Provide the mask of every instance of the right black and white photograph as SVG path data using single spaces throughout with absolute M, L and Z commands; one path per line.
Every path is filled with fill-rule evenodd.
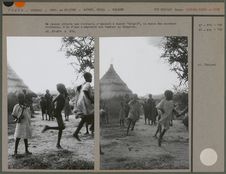
M 160 37 L 103 37 L 99 38 L 100 74 L 100 170 L 152 170 L 171 169 L 178 170 L 189 169 L 189 119 L 189 78 L 190 73 L 188 66 L 188 37 L 184 36 L 164 36 Z

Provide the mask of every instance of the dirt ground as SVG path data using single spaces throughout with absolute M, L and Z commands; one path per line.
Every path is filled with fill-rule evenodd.
M 101 155 L 101 168 L 106 170 L 111 169 L 152 169 L 189 169 L 189 132 L 183 124 L 181 120 L 174 120 L 173 125 L 164 136 L 162 146 L 158 148 L 158 140 L 155 138 L 153 136 L 156 130 L 156 126 L 144 125 L 144 119 L 140 119 L 136 124 L 134 131 L 129 133 L 129 136 L 126 136 L 126 128 L 119 127 L 119 124 L 111 124 L 105 125 L 102 129 L 102 133 L 101 145 L 104 155 Z
M 13 133 L 14 135 L 15 124 L 9 124 L 8 133 L 8 168 L 11 169 L 94 169 L 94 139 L 93 135 L 85 135 L 85 127 L 82 128 L 80 136 L 81 142 L 77 141 L 72 135 L 78 125 L 79 119 L 75 119 L 71 114 L 70 121 L 65 122 L 66 127 L 63 133 L 61 141 L 61 145 L 64 149 L 57 149 L 56 146 L 58 131 L 52 130 L 48 130 L 44 133 L 41 133 L 44 125 L 55 126 L 57 125 L 56 121 L 51 121 L 41 120 L 41 116 L 40 112 L 37 112 L 31 122 L 33 130 L 32 131 L 33 136 L 31 140 L 29 140 L 29 149 L 32 153 L 32 155 L 24 155 L 24 144 L 23 140 L 20 142 L 18 150 L 19 156 L 16 158 L 12 156 L 14 151 L 14 140 Z

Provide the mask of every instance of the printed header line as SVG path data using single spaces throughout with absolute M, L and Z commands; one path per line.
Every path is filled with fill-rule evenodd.
M 226 15 L 222 14 L 210 14 L 212 15 L 208 14 L 2 14 L 2 16 L 113 16 L 111 17 L 118 16 L 142 16 L 140 17 L 145 16 L 189 16 L 187 17 L 196 16 L 200 16 L 213 17 L 211 16 L 216 17 L 223 17 Z

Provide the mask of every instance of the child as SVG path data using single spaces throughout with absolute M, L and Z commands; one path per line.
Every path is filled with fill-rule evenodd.
M 161 119 L 159 120 L 159 124 L 157 130 L 158 133 L 159 130 L 160 134 L 158 141 L 158 145 L 161 146 L 162 139 L 165 133 L 169 128 L 170 126 L 170 122 L 174 113 L 177 115 L 179 115 L 178 114 L 174 108 L 173 97 L 173 92 L 169 90 L 166 90 L 164 93 L 165 97 L 164 99 L 160 101 L 161 102 L 157 105 L 157 109 L 159 109 L 160 110 L 162 114 L 161 115 Z M 163 127 L 163 131 L 162 129 Z M 155 134 L 157 135 L 157 133 Z
M 24 139 L 25 147 L 25 153 L 29 155 L 29 154 L 33 154 L 28 150 L 28 139 L 31 138 L 31 133 L 32 135 L 31 128 L 31 120 L 30 122 L 31 116 L 31 112 L 29 106 L 26 106 L 25 103 L 25 98 L 24 94 L 19 94 L 18 97 L 18 104 L 15 105 L 13 109 L 12 116 L 15 118 L 16 122 L 16 127 L 14 136 L 15 140 L 15 147 L 14 154 L 15 158 L 17 156 L 17 152 L 20 139 L 22 138 Z
M 65 100 L 68 95 L 67 91 L 64 85 L 65 84 L 57 84 L 57 90 L 59 93 L 59 95 L 53 100 L 53 104 L 55 104 L 54 111 L 54 115 L 56 118 L 58 126 L 56 127 L 51 127 L 47 125 L 44 128 L 42 132 L 44 133 L 45 131 L 50 129 L 55 130 L 59 130 L 58 135 L 58 139 L 56 147 L 59 149 L 63 149 L 62 148 L 60 144 L 61 139 L 62 135 L 62 133 L 65 128 L 61 113 L 63 109 L 65 104 Z
M 131 131 L 133 131 L 135 126 L 135 123 L 138 121 L 141 114 L 141 106 L 138 100 L 138 97 L 136 93 L 135 95 L 134 93 L 133 98 L 129 103 L 130 111 L 129 109 L 128 120 L 127 135 L 128 137 L 129 130 L 132 123 L 132 125 Z
M 125 108 L 125 104 L 122 102 L 121 102 L 119 114 L 119 118 L 120 126 L 124 127 L 124 122 L 126 113 Z
M 87 72 L 85 72 L 84 75 L 83 75 L 86 82 L 81 86 L 80 92 L 76 103 L 75 104 L 75 113 L 79 113 L 79 115 L 81 119 L 77 128 L 73 135 L 78 141 L 81 141 L 78 135 L 84 124 L 85 123 L 92 123 L 90 129 L 93 133 L 94 129 L 94 105 L 93 107 L 94 102 L 94 98 L 92 94 L 92 88 L 90 84 L 92 81 L 92 77 L 91 73 Z

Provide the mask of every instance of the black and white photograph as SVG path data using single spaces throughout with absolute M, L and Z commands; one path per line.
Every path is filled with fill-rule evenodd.
M 94 38 L 89 36 L 83 37 L 7 37 L 7 64 L 8 86 L 7 90 L 8 94 L 8 124 L 8 154 L 8 169 L 42 169 L 83 170 L 94 170 L 94 84 L 93 80 L 94 72 Z
M 158 37 L 103 37 L 99 38 L 100 72 L 100 168 L 103 170 L 150 170 L 173 169 L 189 169 L 189 85 L 188 50 L 188 38 L 185 36 L 160 36 Z

